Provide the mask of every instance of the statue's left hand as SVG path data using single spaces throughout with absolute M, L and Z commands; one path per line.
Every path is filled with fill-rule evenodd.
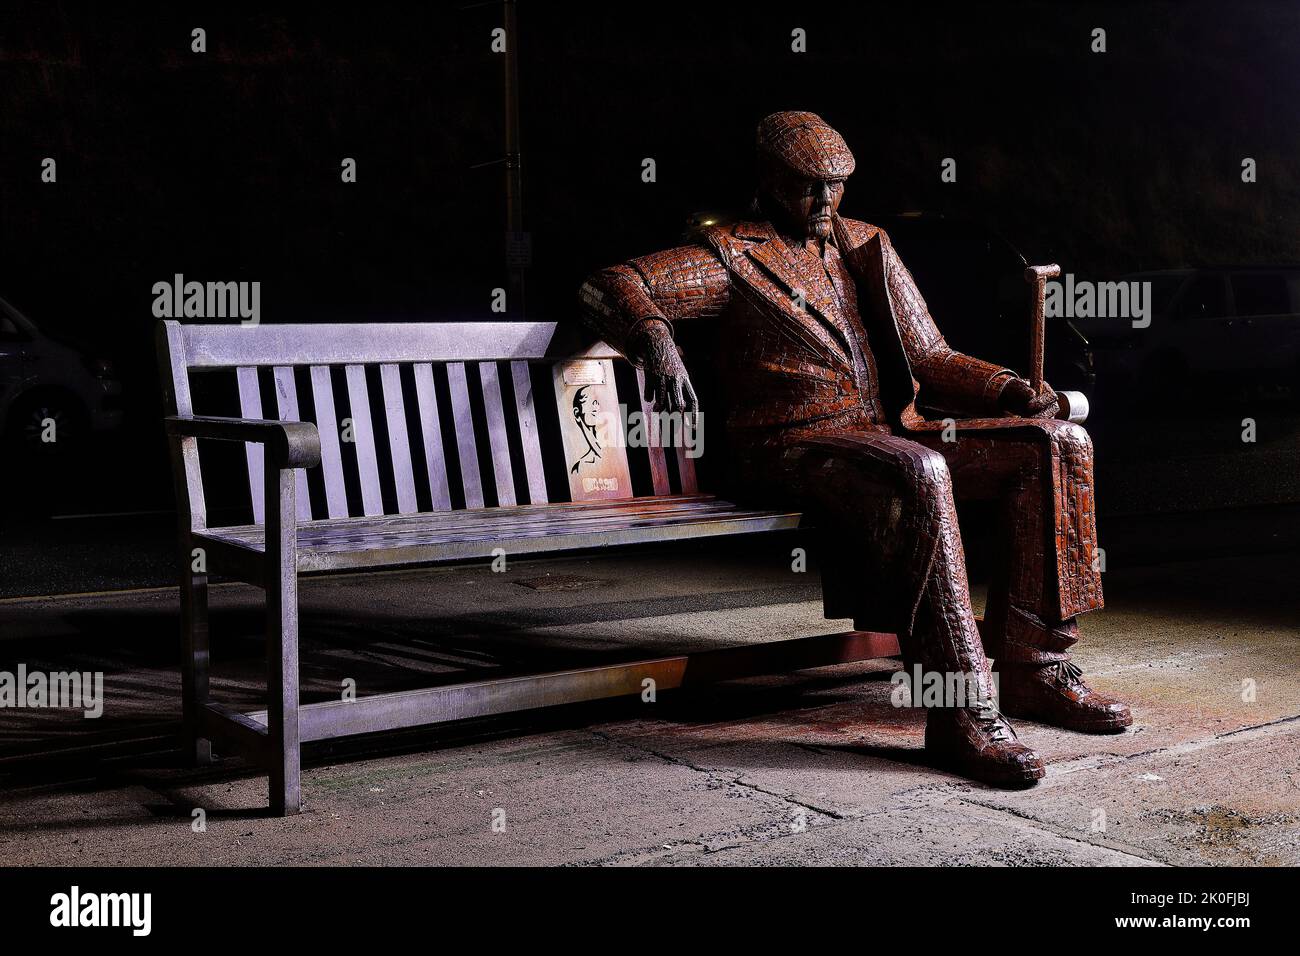
M 1045 381 L 1040 392 L 1036 392 L 1030 382 L 1024 379 L 1016 378 L 1008 381 L 999 396 L 999 405 L 1005 410 L 1020 417 L 1051 419 L 1056 417 L 1061 409 L 1056 393 Z
M 649 323 L 646 328 L 640 350 L 643 357 L 645 377 L 645 397 L 658 411 L 693 413 L 698 411 L 698 400 L 677 346 L 663 323 Z

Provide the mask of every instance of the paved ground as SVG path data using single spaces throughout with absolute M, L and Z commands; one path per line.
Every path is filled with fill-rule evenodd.
M 1101 689 L 1124 695 L 1134 706 L 1136 726 L 1123 736 L 1090 738 L 1023 723 L 1020 734 L 1051 761 L 1048 778 L 1030 792 L 999 793 L 924 766 L 921 714 L 889 706 L 889 661 L 823 669 L 635 700 L 484 721 L 311 750 L 304 777 L 309 812 L 288 820 L 264 819 L 265 784 L 232 759 L 203 770 L 181 770 L 171 746 L 176 728 L 175 597 L 169 590 L 0 604 L 0 668 L 103 669 L 107 676 L 106 710 L 98 721 L 51 710 L 6 712 L 0 728 L 0 853 L 11 864 L 229 864 L 316 863 L 764 865 L 791 864 L 1300 864 L 1300 631 L 1295 624 L 1295 553 L 1110 571 L 1107 610 L 1091 616 L 1077 657 Z M 473 567 L 313 580 L 304 585 L 306 699 L 335 698 L 342 679 L 354 678 L 360 693 L 432 683 L 457 669 L 547 668 L 626 654 L 631 646 L 693 649 L 839 630 L 821 618 L 816 579 L 789 571 L 787 546 L 774 539 L 731 553 L 715 547 L 517 564 L 503 576 Z M 258 702 L 260 594 L 234 585 L 216 588 L 214 687 L 221 698 L 252 709 Z M 570 573 L 593 583 L 577 590 L 531 591 L 517 580 Z M 191 829 L 193 809 L 206 811 L 206 832 Z M 1243 700 L 1243 681 L 1254 681 L 1254 700 Z

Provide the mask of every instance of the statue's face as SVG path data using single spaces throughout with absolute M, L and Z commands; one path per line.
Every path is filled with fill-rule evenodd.
M 595 428 L 599 423 L 600 405 L 598 399 L 584 388 L 578 393 L 578 400 L 573 410 L 575 418 L 580 424 L 590 428 Z
M 783 171 L 767 183 L 767 193 L 784 213 L 786 221 L 784 225 L 795 235 L 804 238 L 828 239 L 832 232 L 832 216 L 837 210 L 844 192 L 844 179 L 805 179 Z

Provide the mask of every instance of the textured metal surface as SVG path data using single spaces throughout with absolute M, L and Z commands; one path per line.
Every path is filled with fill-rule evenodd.
M 1030 283 L 1033 289 L 1031 297 L 1031 319 L 1030 384 L 1035 392 L 1041 391 L 1044 381 L 1043 371 L 1045 356 L 1045 285 L 1047 280 L 1061 275 L 1059 265 L 1052 264 L 1043 266 L 1029 266 L 1025 273 L 1026 281 Z
M 788 111 L 770 115 L 759 124 L 756 137 L 757 149 L 760 157 L 775 157 L 802 175 L 812 178 L 828 177 L 845 178 L 855 170 L 855 159 L 842 137 L 813 112 Z
M 853 165 L 846 145 L 812 113 L 783 113 L 764 120 L 758 131 L 760 182 L 755 208 L 764 218 L 707 228 L 700 242 L 634 259 L 593 274 L 578 292 L 585 321 L 604 340 L 623 350 L 664 397 L 683 393 L 688 374 L 670 340 L 675 323 L 713 319 L 720 324 L 720 368 L 736 488 L 767 502 L 812 510 L 832 557 L 824 561 L 827 614 L 853 614 L 859 626 L 899 631 L 905 656 L 933 670 L 977 673 L 988 687 L 988 662 L 974 623 L 954 497 L 995 497 L 1004 508 L 1003 570 L 990 598 L 989 649 L 1005 661 L 1046 662 L 1064 657 L 1074 632 L 1060 624 L 1103 603 L 1096 555 L 1091 442 L 1077 423 L 1042 419 L 1058 408 L 1040 374 L 1032 386 L 1007 369 L 955 351 L 947 344 L 914 281 L 882 229 L 838 215 L 844 180 Z M 932 409 L 961 420 L 947 434 Z M 1029 270 L 1039 289 L 1053 266 Z M 1031 347 L 1041 355 L 1041 320 Z

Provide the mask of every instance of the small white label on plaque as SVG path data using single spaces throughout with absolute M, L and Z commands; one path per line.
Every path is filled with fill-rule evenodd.
M 605 384 L 604 363 L 597 361 L 580 361 L 565 365 L 563 371 L 563 383 L 568 386 L 601 385 Z

